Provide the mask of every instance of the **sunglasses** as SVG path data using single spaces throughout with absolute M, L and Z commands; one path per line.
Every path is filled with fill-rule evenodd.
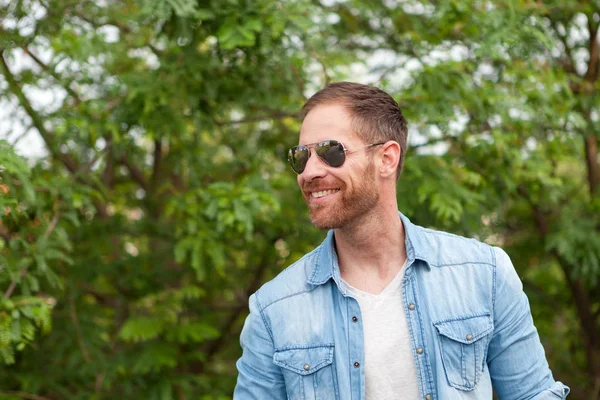
M 329 166 L 337 168 L 342 166 L 346 159 L 346 154 L 362 149 L 385 144 L 384 142 L 375 143 L 353 149 L 346 149 L 344 145 L 340 142 L 335 140 L 326 140 L 320 142 L 307 145 L 301 145 L 292 147 L 288 153 L 288 161 L 295 173 L 299 174 L 303 173 L 311 154 L 310 148 L 314 148 L 319 159 Z

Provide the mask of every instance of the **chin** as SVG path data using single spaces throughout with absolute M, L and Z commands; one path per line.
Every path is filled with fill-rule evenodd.
M 317 229 L 324 230 L 334 229 L 339 227 L 337 222 L 329 215 L 319 215 L 321 210 L 314 210 L 309 213 L 311 222 Z
M 321 230 L 327 230 L 339 228 L 337 226 L 333 225 L 328 221 L 324 221 L 311 219 L 311 223 L 318 229 Z
M 327 215 L 318 215 L 321 214 L 317 211 L 310 213 L 310 218 L 311 222 L 317 229 L 324 230 L 336 229 L 343 228 L 349 222 L 350 218 L 344 218 L 344 216 L 337 215 L 329 213 L 324 213 Z
M 328 230 L 333 228 L 332 223 L 332 221 L 329 221 L 325 218 L 320 218 L 311 214 L 310 216 L 310 220 L 313 225 L 314 226 L 318 229 L 323 230 Z

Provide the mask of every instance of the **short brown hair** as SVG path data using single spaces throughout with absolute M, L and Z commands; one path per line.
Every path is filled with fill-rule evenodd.
M 329 85 L 312 96 L 304 105 L 301 112 L 301 121 L 305 118 L 308 113 L 317 106 L 325 104 L 340 104 L 347 108 L 352 118 L 352 126 L 361 139 L 367 144 L 392 140 L 398 142 L 401 148 L 401 154 L 397 169 L 397 179 L 403 168 L 407 145 L 407 123 L 397 103 L 389 94 L 375 87 L 351 82 L 336 82 Z

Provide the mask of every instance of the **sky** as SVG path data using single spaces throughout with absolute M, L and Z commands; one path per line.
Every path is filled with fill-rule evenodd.
M 10 101 L 0 96 L 0 140 L 6 140 L 10 143 L 16 142 L 15 148 L 18 154 L 32 159 L 43 157 L 46 153 L 42 139 L 37 131 L 33 129 L 26 129 L 30 122 L 24 112 L 17 107 L 16 100 Z M 33 31 L 36 19 L 42 18 L 46 13 L 44 8 L 32 3 L 32 13 L 18 21 L 11 17 L 0 18 L 0 27 L 8 30 L 18 28 L 20 35 L 25 36 L 30 35 Z M 34 91 L 25 89 L 35 108 L 46 108 L 56 103 L 58 92 L 49 90 L 38 90 Z M 4 53 L 10 68 L 18 71 L 25 67 L 28 68 L 35 67 L 32 62 L 20 51 L 11 51 L 10 57 L 6 57 L 8 52 Z M 7 83 L 0 74 L 0 95 L 7 90 Z M 11 0 L 0 0 L 0 6 L 7 6 Z M 42 53 L 40 56 L 43 60 L 47 55 Z

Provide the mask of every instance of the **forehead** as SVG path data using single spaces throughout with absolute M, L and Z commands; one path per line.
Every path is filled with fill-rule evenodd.
M 321 141 L 334 139 L 346 144 L 353 143 L 360 140 L 353 130 L 351 122 L 351 116 L 345 107 L 339 104 L 324 104 L 317 106 L 307 114 L 302 124 L 299 140 L 299 144 L 309 144 Z

